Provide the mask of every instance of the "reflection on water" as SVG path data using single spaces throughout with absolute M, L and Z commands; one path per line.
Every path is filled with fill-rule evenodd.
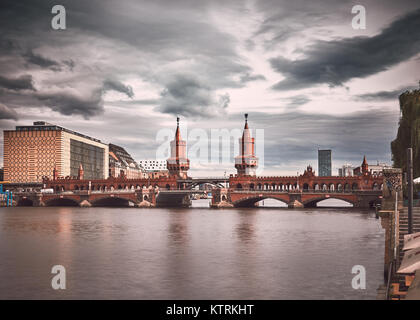
M 74 298 L 137 299 L 365 299 L 376 297 L 376 289 L 382 282 L 384 235 L 379 223 L 372 213 L 342 208 L 292 210 L 279 208 L 221 209 L 197 208 L 190 209 L 82 208 L 0 208 L 0 299 L 24 298 L 29 299 L 45 298 L 70 299 Z M 67 290 L 56 291 L 51 288 L 51 267 L 58 264 L 65 266 L 67 274 Z M 354 265 L 364 265 L 367 271 L 367 290 L 353 290 L 351 286 L 351 270 Z

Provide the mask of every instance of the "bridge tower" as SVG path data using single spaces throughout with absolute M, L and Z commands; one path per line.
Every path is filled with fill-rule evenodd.
M 187 172 L 189 168 L 189 160 L 186 154 L 186 141 L 182 140 L 179 127 L 179 117 L 177 117 L 177 126 L 174 140 L 170 141 L 171 151 L 171 156 L 167 160 L 167 167 L 170 176 L 176 176 L 182 179 L 188 178 Z
M 239 139 L 240 150 L 240 154 L 235 158 L 235 167 L 239 176 L 249 175 L 250 176 L 256 176 L 256 170 L 258 166 L 258 157 L 255 156 L 255 143 L 254 138 L 251 137 L 251 133 L 248 126 L 248 114 L 245 114 L 245 124 L 242 138 Z

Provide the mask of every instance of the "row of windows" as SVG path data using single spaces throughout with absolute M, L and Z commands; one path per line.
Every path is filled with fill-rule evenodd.
M 88 144 L 83 142 L 70 139 L 70 176 L 77 176 L 80 164 L 82 164 L 84 172 L 84 179 L 99 179 L 104 178 L 104 149 L 93 145 Z

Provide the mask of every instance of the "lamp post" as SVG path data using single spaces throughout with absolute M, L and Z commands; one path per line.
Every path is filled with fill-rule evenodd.
M 398 211 L 398 195 L 401 190 L 402 190 L 401 185 L 402 185 L 401 178 L 398 174 L 392 173 L 388 173 L 384 171 L 384 175 L 386 178 L 386 183 L 388 188 L 390 192 L 395 191 L 395 195 L 394 216 L 394 241 L 393 245 L 394 253 L 394 260 L 396 260 L 397 256 L 397 231 L 398 233 L 397 227 L 399 218 Z

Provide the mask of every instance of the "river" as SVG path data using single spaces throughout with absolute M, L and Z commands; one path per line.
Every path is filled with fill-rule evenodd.
M 374 213 L 351 208 L 318 208 L 302 209 L 270 208 L 206 209 L 208 200 L 194 202 L 194 208 L 184 209 L 42 207 L 38 208 L 18 207 L 0 209 L 0 299 L 239 299 L 375 299 L 378 286 L 383 282 L 384 233 Z M 66 270 L 66 290 L 53 290 L 51 286 L 51 270 L 54 265 L 63 265 Z M 352 268 L 357 264 L 366 268 L 366 290 L 352 289 Z

